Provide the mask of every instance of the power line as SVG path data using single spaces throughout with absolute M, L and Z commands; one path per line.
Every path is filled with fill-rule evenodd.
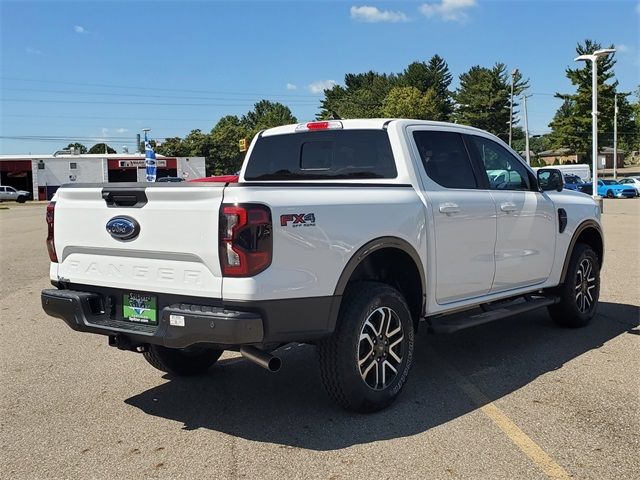
M 213 97 L 183 96 L 137 94 L 132 94 L 108 92 L 75 92 L 58 90 L 42 89 L 14 88 L 9 88 L 3 88 L 3 90 L 12 91 L 28 92 L 47 93 L 61 94 L 82 95 L 110 96 L 123 97 L 148 98 L 176 99 L 183 100 L 200 100 L 223 101 L 243 101 L 255 103 L 266 98 L 254 97 L 242 99 Z M 317 100 L 296 100 L 294 104 L 303 104 L 315 105 L 318 103 L 319 99 Z M 279 97 L 274 96 L 270 96 L 271 99 L 276 99 Z
M 221 104 L 223 103 L 177 103 L 155 102 L 126 102 L 104 101 L 63 100 L 33 99 L 29 99 L 1 98 L 2 103 L 3 102 L 36 103 L 78 104 L 94 104 L 117 105 L 130 105 L 153 106 L 178 106 L 201 107 L 209 107 L 213 106 L 218 107 L 240 107 L 253 106 L 254 102 L 248 101 L 241 103 Z M 308 103 L 301 103 L 296 102 L 289 105 L 295 105 L 310 106 L 315 105 Z
M 263 96 L 299 97 L 308 98 L 314 97 L 314 94 L 276 94 L 249 92 L 234 92 L 226 91 L 204 90 L 179 89 L 175 88 L 167 88 L 131 86 L 112 84 L 89 83 L 61 81 L 51 80 L 33 79 L 5 76 L 0 76 L 1 80 L 9 80 L 29 82 L 79 86 L 84 86 L 106 88 L 116 88 L 136 90 L 151 91 L 181 92 L 186 93 L 220 94 L 225 95 L 240 95 Z
M 60 119 L 64 118 L 69 119 L 88 119 L 111 120 L 150 120 L 154 121 L 158 120 L 177 121 L 211 121 L 211 118 L 202 119 L 194 118 L 170 117 L 171 118 L 150 116 L 146 117 L 139 116 L 133 117 L 118 117 L 96 116 L 57 115 L 45 115 L 23 114 L 9 114 L 1 113 L 0 117 L 13 117 L 36 118 L 47 118 Z

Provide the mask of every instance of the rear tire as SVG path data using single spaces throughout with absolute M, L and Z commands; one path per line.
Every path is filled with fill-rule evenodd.
M 609 198 L 613 198 L 614 196 L 612 191 L 610 190 L 609 189 L 606 193 L 606 197 Z
M 572 328 L 585 327 L 595 315 L 599 299 L 600 279 L 599 262 L 597 254 L 589 245 L 578 243 L 573 250 L 566 275 L 564 284 L 559 286 L 556 293 L 560 295 L 560 302 L 547 308 L 552 318 L 559 326 Z
M 157 369 L 164 372 L 178 376 L 189 376 L 203 373 L 211 367 L 219 358 L 224 351 L 199 347 L 190 347 L 183 349 L 174 349 L 156 345 L 149 345 L 148 350 L 142 354 L 147 362 Z
M 410 311 L 403 296 L 395 289 L 385 284 L 374 282 L 359 282 L 350 286 L 345 293 L 335 331 L 332 335 L 318 343 L 320 371 L 324 386 L 331 398 L 346 409 L 358 412 L 373 412 L 385 408 L 396 399 L 405 383 L 412 363 L 414 344 L 414 330 Z

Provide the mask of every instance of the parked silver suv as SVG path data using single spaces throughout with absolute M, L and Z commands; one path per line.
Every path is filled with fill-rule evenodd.
M 22 190 L 17 190 L 10 186 L 0 186 L 0 201 L 16 201 L 20 203 L 24 203 L 30 196 L 30 192 Z

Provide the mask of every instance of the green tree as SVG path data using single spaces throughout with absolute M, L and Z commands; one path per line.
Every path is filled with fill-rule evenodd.
M 74 142 L 76 143 L 70 143 L 63 149 L 66 150 L 70 150 L 74 149 L 81 154 L 86 154 L 87 152 L 87 147 L 79 142 Z
M 509 104 L 511 84 L 511 77 L 507 72 L 505 64 L 497 63 L 491 68 L 474 66 L 468 71 L 460 75 L 460 85 L 453 96 L 457 106 L 454 116 L 456 122 L 476 127 L 490 132 L 506 140 L 508 136 L 510 117 Z M 514 77 L 514 98 L 523 92 L 528 86 L 528 80 L 524 80 L 519 72 Z M 517 103 L 514 102 L 514 119 L 517 112 Z
M 415 87 L 411 86 L 404 87 L 395 87 L 389 91 L 383 102 L 382 112 L 382 116 L 394 118 L 427 119 L 433 119 L 439 115 L 435 89 L 428 89 L 425 94 Z
M 169 137 L 171 138 L 166 138 L 163 143 L 155 148 L 156 153 L 167 156 L 184 157 L 191 155 L 185 142 L 179 137 Z
M 335 113 L 342 118 L 372 118 L 381 117 L 384 100 L 391 89 L 399 84 L 398 76 L 391 74 L 383 74 L 370 71 L 359 74 L 345 74 L 345 87 L 338 85 L 325 91 L 325 97 L 321 102 L 321 110 L 317 117 L 319 119 L 328 119 Z
M 427 66 L 430 88 L 433 88 L 435 92 L 434 100 L 437 106 L 437 112 L 432 119 L 442 121 L 449 121 L 453 112 L 453 102 L 449 88 L 452 80 L 452 76 L 450 72 L 447 64 L 441 56 L 434 55 L 430 60 Z
M 592 107 L 592 62 L 588 61 L 575 68 L 567 68 L 564 72 L 576 90 L 574 94 L 556 93 L 556 97 L 564 100 L 549 125 L 552 129 L 551 136 L 554 148 L 566 147 L 577 153 L 585 153 L 590 154 L 592 141 L 591 129 L 592 125 L 591 111 Z M 621 146 L 630 147 L 637 144 L 640 130 L 635 122 L 633 108 L 628 99 L 631 94 L 617 91 L 618 84 L 613 69 L 616 63 L 615 53 L 598 59 L 598 76 L 597 80 L 598 100 L 598 143 L 600 147 L 613 145 L 614 96 L 618 93 L 618 135 Z M 601 44 L 589 39 L 576 46 L 577 55 L 590 54 L 594 51 L 602 48 Z
M 398 75 L 398 85 L 402 87 L 412 87 L 422 92 L 424 92 L 432 86 L 431 77 L 428 65 L 424 62 L 417 62 L 417 61 L 408 65 L 402 73 Z
M 252 135 L 257 133 L 261 130 L 278 126 L 297 123 L 297 119 L 292 114 L 289 108 L 278 102 L 273 102 L 266 100 L 261 100 L 255 104 L 253 110 L 249 111 L 242 117 L 241 121 L 244 126 Z
M 631 107 L 633 112 L 635 132 L 636 132 L 635 143 L 630 146 L 629 150 L 633 150 L 637 151 L 640 150 L 640 87 L 639 85 L 635 92 L 635 102 L 631 103 Z
M 221 118 L 211 131 L 212 147 L 210 151 L 210 156 L 207 166 L 208 171 L 216 175 L 233 174 L 239 170 L 245 157 L 245 152 L 240 152 L 239 147 L 239 139 L 250 137 L 249 130 L 237 116 L 229 115 Z
M 107 153 L 112 154 L 116 153 L 116 150 L 109 146 L 105 143 L 97 143 L 90 148 L 87 153 L 90 154 L 103 154 Z
M 184 142 L 188 156 L 199 156 L 207 158 L 209 157 L 211 148 L 213 147 L 213 142 L 210 134 L 204 133 L 199 129 L 194 129 L 185 137 Z

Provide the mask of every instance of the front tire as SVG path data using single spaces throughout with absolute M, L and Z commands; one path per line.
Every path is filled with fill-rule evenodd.
M 345 293 L 335 331 L 331 336 L 318 344 L 320 370 L 323 383 L 330 397 L 345 409 L 358 412 L 373 412 L 385 408 L 396 399 L 405 383 L 412 363 L 414 344 L 414 330 L 410 311 L 403 296 L 395 289 L 385 284 L 374 282 L 359 282 L 350 286 Z
M 147 362 L 157 369 L 164 372 L 178 376 L 189 376 L 203 373 L 211 367 L 219 358 L 224 351 L 199 347 L 190 347 L 183 349 L 175 349 L 157 345 L 149 345 L 148 350 L 142 354 Z
M 606 193 L 606 197 L 609 198 L 614 198 L 613 192 L 610 190 L 609 189 Z
M 583 327 L 587 325 L 595 315 L 598 303 L 600 286 L 599 260 L 595 251 L 588 245 L 580 243 L 574 247 L 569 264 L 565 279 L 565 283 L 559 287 L 557 292 L 560 296 L 560 302 L 548 308 L 551 317 L 559 326 L 572 328 Z
M 25 203 L 26 201 L 26 197 L 24 196 L 18 196 L 16 200 L 18 204 L 19 203 Z

